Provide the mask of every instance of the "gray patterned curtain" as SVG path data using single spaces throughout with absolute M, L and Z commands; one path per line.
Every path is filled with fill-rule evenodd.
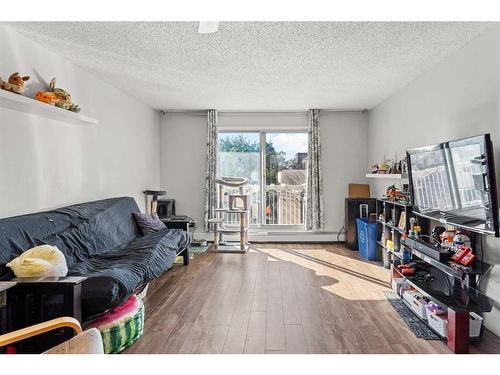
M 217 165 L 217 111 L 213 109 L 207 111 L 207 158 L 206 173 L 205 192 L 206 196 L 205 207 L 205 230 L 208 231 L 209 229 L 208 219 L 215 217 L 216 199 L 216 184 L 215 184 Z
M 323 194 L 323 179 L 321 167 L 321 152 L 320 131 L 319 127 L 320 123 L 319 117 L 320 113 L 319 109 L 311 109 L 309 112 L 308 137 L 309 144 L 308 147 L 308 162 L 306 196 L 307 203 L 306 222 L 306 226 L 307 230 L 318 231 L 324 229 Z

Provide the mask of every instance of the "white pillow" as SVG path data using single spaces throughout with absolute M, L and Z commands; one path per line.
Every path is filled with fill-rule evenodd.
M 16 277 L 20 278 L 41 277 L 62 277 L 66 276 L 68 269 L 64 255 L 57 247 L 48 245 L 42 245 L 30 249 L 24 252 L 18 257 L 9 262 L 6 266 L 12 269 Z

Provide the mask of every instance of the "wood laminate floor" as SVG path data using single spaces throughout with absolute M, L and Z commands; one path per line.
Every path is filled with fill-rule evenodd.
M 389 289 L 389 272 L 375 263 L 360 260 L 357 252 L 348 250 L 343 245 L 321 244 L 253 244 L 248 254 L 226 254 L 209 252 L 195 256 L 189 266 L 176 265 L 151 284 L 145 302 L 146 309 L 144 334 L 126 353 L 451 353 L 443 342 L 417 339 L 385 299 L 383 292 Z M 500 353 L 500 339 L 486 331 L 480 344 L 472 347 L 471 352 Z

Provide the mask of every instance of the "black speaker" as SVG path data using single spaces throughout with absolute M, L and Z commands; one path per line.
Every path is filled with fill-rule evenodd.
M 348 248 L 354 250 L 358 250 L 357 229 L 356 223 L 356 219 L 362 217 L 368 218 L 370 213 L 376 213 L 376 198 L 345 198 L 345 228 L 346 244 Z
M 160 218 L 169 218 L 174 215 L 175 215 L 175 199 L 159 199 L 157 205 L 157 213 Z

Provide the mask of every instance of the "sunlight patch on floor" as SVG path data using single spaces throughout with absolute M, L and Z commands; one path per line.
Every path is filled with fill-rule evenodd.
M 365 301 L 379 301 L 385 299 L 383 292 L 389 289 L 389 273 L 378 265 L 355 259 L 345 255 L 324 250 L 320 248 L 307 250 L 292 247 L 286 250 L 274 248 L 255 247 L 256 252 L 261 252 L 268 255 L 268 261 L 278 261 L 291 262 L 314 272 L 315 277 L 332 279 L 334 281 L 326 285 L 322 285 L 318 284 L 319 287 L 328 292 L 348 300 Z M 366 289 L 371 289 L 375 286 L 374 293 L 366 294 Z

